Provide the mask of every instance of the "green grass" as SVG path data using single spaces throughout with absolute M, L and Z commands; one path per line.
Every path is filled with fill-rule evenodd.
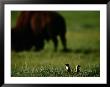
M 67 26 L 67 32 L 66 36 L 67 40 L 67 46 L 72 49 L 72 52 L 65 53 L 61 51 L 62 47 L 60 40 L 58 37 L 59 41 L 58 51 L 56 52 L 53 51 L 53 45 L 52 41 L 48 42 L 46 42 L 44 50 L 43 50 L 39 52 L 34 52 L 33 50 L 16 53 L 17 52 L 12 51 L 11 56 L 11 76 L 16 77 L 99 77 L 100 75 L 100 26 L 99 28 L 100 22 L 100 14 L 98 11 L 94 12 L 96 11 L 89 12 L 91 11 L 75 11 L 71 12 L 67 11 L 69 12 L 58 12 L 65 18 Z M 12 27 L 15 26 L 16 17 L 18 16 L 17 12 L 12 12 L 12 20 L 11 25 Z M 70 64 L 72 69 L 72 73 L 68 73 L 65 69 L 65 64 L 68 63 Z M 81 69 L 80 73 L 76 73 L 75 71 L 75 67 L 77 64 L 81 65 Z

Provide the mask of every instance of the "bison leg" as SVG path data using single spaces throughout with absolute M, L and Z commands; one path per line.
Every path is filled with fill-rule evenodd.
M 72 50 L 67 48 L 67 44 L 65 35 L 63 34 L 64 35 L 61 34 L 60 36 L 63 47 L 63 50 L 61 51 L 66 52 L 71 52 Z
M 64 51 L 67 50 L 66 39 L 65 35 L 60 35 L 62 46 L 63 44 L 63 49 Z
M 58 44 L 58 40 L 57 37 L 52 37 L 52 38 L 54 45 L 55 48 L 54 51 L 57 51 Z

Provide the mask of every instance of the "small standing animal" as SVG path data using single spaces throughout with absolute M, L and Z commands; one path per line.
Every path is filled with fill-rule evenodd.
M 66 69 L 70 74 L 71 70 L 70 65 L 69 64 L 64 64 L 66 65 Z
M 76 72 L 79 73 L 80 72 L 80 68 L 81 66 L 80 65 L 76 65 Z

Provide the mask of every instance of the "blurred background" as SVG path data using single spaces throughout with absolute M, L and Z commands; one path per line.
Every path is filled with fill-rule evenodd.
M 66 22 L 67 34 L 66 32 L 67 43 L 67 47 L 72 49 L 72 52 L 68 52 L 68 53 L 61 52 L 62 47 L 61 43 L 60 38 L 58 38 L 59 40 L 58 47 L 58 51 L 56 52 L 53 51 L 54 46 L 51 40 L 49 42 L 45 42 L 45 46 L 43 50 L 38 52 L 36 52 L 32 50 L 28 51 L 18 52 L 12 51 L 11 54 L 11 76 L 14 77 L 95 77 L 100 76 L 100 11 L 58 11 L 58 13 L 62 15 L 64 18 Z M 14 27 L 16 23 L 17 17 L 19 16 L 20 12 L 18 11 L 12 11 L 11 14 L 11 27 Z M 67 72 L 65 69 L 65 64 L 69 63 L 72 69 L 72 74 L 67 73 Z M 75 66 L 79 64 L 80 66 L 81 64 L 81 72 L 77 74 L 76 72 L 75 74 Z

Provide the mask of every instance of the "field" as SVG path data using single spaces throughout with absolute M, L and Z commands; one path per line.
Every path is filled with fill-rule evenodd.
M 60 40 L 60 38 L 58 38 L 59 40 L 58 51 L 56 52 L 53 51 L 53 45 L 52 41 L 46 42 L 45 41 L 45 46 L 44 50 L 40 51 L 41 52 L 36 52 L 32 50 L 28 51 L 19 52 L 19 53 L 12 51 L 11 54 L 11 76 L 14 77 L 99 77 L 100 75 L 100 12 L 98 11 L 68 11 L 62 12 L 63 11 L 59 12 L 65 19 L 67 27 L 67 32 L 66 36 L 67 40 L 67 47 L 73 50 L 70 52 L 63 52 L 61 51 L 62 47 Z M 12 12 L 11 17 L 11 25 L 12 27 L 15 25 L 16 21 L 16 17 L 17 17 L 19 13 L 15 12 Z M 65 64 L 69 63 L 73 71 L 70 73 L 68 73 L 65 68 Z M 75 66 L 79 64 L 81 67 L 81 71 L 78 73 L 75 72 Z

